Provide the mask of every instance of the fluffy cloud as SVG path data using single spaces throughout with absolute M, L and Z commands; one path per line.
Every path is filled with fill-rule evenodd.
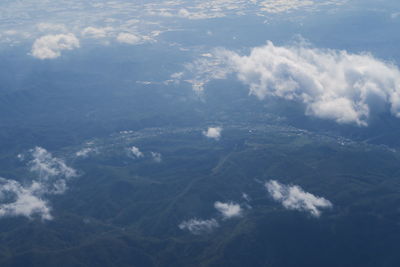
M 192 233 L 197 235 L 206 233 L 210 233 L 215 228 L 219 227 L 219 224 L 217 220 L 213 218 L 212 219 L 204 220 L 194 218 L 183 222 L 179 224 L 179 228 L 183 230 L 188 230 Z M 229 219 L 242 216 L 243 210 L 240 205 L 232 202 L 223 203 L 218 201 L 214 203 L 214 208 L 218 210 L 221 213 L 223 221 Z
M 242 215 L 242 211 L 243 211 L 240 205 L 232 202 L 224 203 L 218 201 L 214 203 L 214 207 L 220 212 L 224 219 L 228 219 L 236 217 L 240 217 Z
M 209 233 L 219 226 L 218 222 L 214 219 L 206 220 L 202 220 L 194 218 L 180 223 L 178 227 L 183 230 L 187 230 L 191 232 L 193 234 L 198 235 L 202 234 Z
M 130 33 L 119 33 L 117 37 L 117 41 L 121 43 L 131 44 L 132 45 L 137 44 L 141 42 L 141 38 L 138 36 L 134 34 Z
M 305 104 L 307 115 L 333 120 L 339 123 L 351 123 L 363 126 L 366 125 L 371 112 L 389 106 L 391 112 L 395 117 L 400 117 L 400 72 L 397 66 L 377 59 L 369 54 L 352 54 L 345 51 L 311 48 L 307 45 L 299 44 L 291 46 L 275 46 L 271 41 L 264 46 L 254 48 L 247 57 L 225 49 L 215 50 L 213 59 L 203 59 L 188 65 L 187 70 L 194 75 L 193 84 L 194 90 L 199 90 L 198 84 L 202 85 L 214 78 L 224 79 L 229 73 L 234 73 L 241 82 L 248 86 L 251 94 L 263 99 L 268 96 L 297 101 Z M 220 70 L 217 78 L 211 73 L 216 73 L 216 69 Z
M 80 46 L 79 40 L 75 36 L 74 34 L 70 33 L 66 34 L 46 35 L 41 37 L 36 40 L 35 41 L 32 47 L 31 53 L 33 57 L 40 59 L 53 59 L 61 56 L 61 51 L 66 50 L 72 50 Z
M 285 208 L 293 210 L 297 210 L 309 212 L 313 217 L 319 217 L 321 213 L 320 208 L 331 208 L 332 206 L 331 202 L 322 197 L 318 197 L 310 193 L 303 191 L 300 187 L 295 185 L 293 186 L 284 185 L 274 180 L 269 181 L 264 184 L 266 188 L 274 200 L 280 202 Z
M 162 157 L 161 153 L 155 152 L 150 152 L 151 156 L 155 162 L 160 163 L 162 161 Z
M 144 156 L 144 154 L 140 151 L 138 147 L 134 146 L 132 146 L 129 150 L 130 153 L 137 158 L 140 158 Z M 160 154 L 160 158 L 161 160 L 161 156 Z
M 53 157 L 46 149 L 39 147 L 30 150 L 31 160 L 28 162 L 29 170 L 37 175 L 37 179 L 23 185 L 17 181 L 0 178 L 0 217 L 11 216 L 24 216 L 30 218 L 35 215 L 39 216 L 44 220 L 48 220 L 52 219 L 50 212 L 51 210 L 48 203 L 44 198 L 48 195 L 65 193 L 67 180 L 78 175 L 73 168 L 67 166 L 63 160 Z M 26 157 L 18 157 L 23 161 Z
M 54 176 L 66 178 L 68 179 L 77 176 L 76 170 L 72 168 L 67 166 L 64 161 L 58 158 L 52 156 L 52 154 L 45 149 L 41 147 L 36 147 L 30 151 L 32 156 L 32 160 L 28 163 L 31 171 L 37 173 L 41 180 L 47 180 Z
M 37 182 L 40 184 L 45 194 L 60 194 L 64 193 L 67 188 L 66 184 L 68 180 L 74 177 L 77 177 L 78 175 L 76 170 L 66 165 L 66 163 L 61 159 L 52 156 L 52 154 L 45 149 L 40 147 L 35 147 L 34 149 L 30 150 L 32 159 L 28 163 L 31 172 L 36 173 L 38 178 Z
M 203 131 L 203 135 L 207 137 L 208 138 L 214 139 L 217 140 L 221 137 L 221 133 L 222 129 L 221 127 L 210 127 L 206 130 L 208 131 Z
M 40 183 L 35 182 L 26 188 L 16 181 L 0 178 L 0 202 L 7 202 L 0 205 L 0 217 L 5 217 L 24 216 L 30 218 L 34 215 L 40 216 L 42 220 L 51 220 L 50 208 L 47 202 L 40 197 L 42 194 L 42 187 Z
M 67 188 L 67 180 L 77 176 L 76 170 L 66 165 L 64 161 L 58 158 L 54 157 L 45 149 L 40 147 L 36 147 L 30 151 L 32 159 L 28 163 L 31 172 L 36 173 L 38 177 L 38 182 L 41 186 L 45 194 L 61 194 L 65 192 Z

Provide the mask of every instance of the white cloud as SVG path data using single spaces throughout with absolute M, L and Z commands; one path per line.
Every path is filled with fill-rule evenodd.
M 261 10 L 270 13 L 277 13 L 286 12 L 294 9 L 298 9 L 304 7 L 311 6 L 315 4 L 314 1 L 308 0 L 265 0 L 260 2 Z
M 147 4 L 147 13 L 151 15 L 156 15 L 164 17 L 175 17 L 198 20 L 210 19 L 224 17 L 229 15 L 242 16 L 250 13 L 260 15 L 261 12 L 276 13 L 288 12 L 292 10 L 306 9 L 306 8 L 314 10 L 318 7 L 329 5 L 337 5 L 341 4 L 346 0 L 326 0 L 322 1 L 306 0 L 253 0 L 249 1 L 243 0 L 202 0 L 204 1 L 169 2 L 171 1 L 165 2 L 160 5 L 154 4 Z
M 32 183 L 29 187 L 25 187 L 16 181 L 0 178 L 0 201 L 5 203 L 0 204 L 0 217 L 5 217 L 24 216 L 30 218 L 34 215 L 38 215 L 44 220 L 50 220 L 53 218 L 50 214 L 51 210 L 47 202 L 40 197 L 42 189 L 40 183 Z
M 187 221 L 182 221 L 184 222 L 180 223 L 178 227 L 183 230 L 187 230 L 191 232 L 193 234 L 198 235 L 202 234 L 209 233 L 219 226 L 218 222 L 214 219 L 204 220 L 197 219 L 195 218 Z
M 35 195 L 35 187 L 34 183 L 31 187 L 26 188 L 16 181 L 0 178 L 0 201 L 7 201 L 7 198 L 11 198 L 14 200 L 12 202 L 8 202 L 0 205 L 0 217 L 24 216 L 30 218 L 35 214 L 39 215 L 43 220 L 47 219 L 48 220 L 52 219 L 50 213 L 50 209 L 47 204 L 47 202 L 41 199 Z
M 38 215 L 44 220 L 49 220 L 53 219 L 50 213 L 51 209 L 45 196 L 64 193 L 66 189 L 66 183 L 68 179 L 77 176 L 76 171 L 70 167 L 67 166 L 63 160 L 54 157 L 46 150 L 40 147 L 36 147 L 30 151 L 32 159 L 28 163 L 31 172 L 37 174 L 37 178 L 29 183 L 22 184 L 14 180 L 8 180 L 4 178 L 0 178 L 0 217 L 15 216 L 24 216 L 30 218 L 34 215 Z M 20 157 L 22 161 L 26 157 Z
M 229 15 L 242 16 L 250 13 L 260 15 L 260 11 L 271 13 L 278 13 L 287 12 L 293 10 L 303 9 L 307 8 L 315 10 L 317 7 L 329 5 L 337 5 L 342 4 L 345 0 L 327 0 L 323 1 L 303 0 L 253 0 L 249 1 L 243 0 L 208 0 L 203 1 L 183 2 L 176 2 L 175 4 L 167 6 L 149 5 L 147 11 L 150 15 L 156 15 L 166 17 L 177 17 L 189 19 L 194 19 L 198 20 L 203 19 L 208 19 L 224 17 Z
M 219 79 L 224 79 L 228 76 L 226 75 L 231 72 L 226 63 L 224 57 L 220 58 L 218 54 L 217 54 L 207 58 L 203 57 L 199 59 L 192 63 L 186 64 L 185 68 L 187 72 L 194 76 L 184 81 L 191 83 L 194 91 L 199 94 L 203 92 L 205 84 L 212 80 Z M 175 77 L 170 76 L 173 79 L 177 79 L 179 80 L 185 77 L 183 72 L 181 76 Z
M 134 146 L 132 146 L 129 150 L 131 154 L 135 156 L 136 158 L 140 158 L 144 156 L 144 154 L 140 151 L 138 147 Z M 153 154 L 152 156 L 154 157 Z M 161 155 L 160 156 L 161 158 Z
M 76 170 L 66 165 L 64 161 L 53 156 L 45 149 L 40 147 L 36 147 L 30 151 L 32 156 L 32 160 L 28 164 L 30 167 L 30 171 L 37 174 L 40 182 L 46 185 L 46 190 L 48 193 L 59 194 L 64 193 L 67 188 L 66 184 L 67 180 L 73 177 L 78 176 Z
M 86 27 L 86 28 L 82 30 L 81 34 L 86 37 L 91 38 L 98 39 L 107 37 L 108 32 L 113 29 L 110 27 L 102 28 L 98 28 L 90 26 L 91 27 Z
M 232 202 L 224 203 L 218 201 L 214 203 L 214 207 L 221 213 L 224 219 L 228 219 L 236 217 L 240 217 L 242 215 L 242 211 L 243 211 L 240 205 Z
M 121 43 L 131 44 L 132 45 L 137 44 L 141 42 L 141 37 L 131 33 L 119 33 L 117 37 L 117 41 Z
M 162 160 L 162 155 L 160 153 L 156 152 L 150 152 L 150 153 L 152 157 L 155 162 L 160 163 Z
M 185 8 L 181 8 L 178 12 L 177 14 L 178 16 L 179 17 L 196 20 L 203 19 L 207 19 L 223 17 L 225 16 L 225 14 L 221 12 L 205 12 L 205 11 L 201 9 L 197 9 L 196 11 L 189 11 L 189 10 Z
M 41 147 L 36 147 L 30 151 L 33 159 L 29 163 L 31 172 L 35 172 L 39 175 L 40 179 L 46 180 L 53 176 L 58 176 L 68 178 L 76 177 L 77 175 L 76 171 L 72 168 L 67 166 L 64 161 L 58 158 L 52 156 L 52 154 L 45 149 Z
M 248 56 L 242 56 L 232 51 L 221 49 L 214 51 L 214 60 L 203 59 L 187 65 L 186 69 L 195 77 L 190 81 L 194 81 L 193 89 L 198 90 L 203 88 L 204 83 L 216 78 L 220 79 L 226 78 L 229 73 L 234 73 L 241 82 L 249 86 L 250 94 L 254 95 L 261 99 L 269 96 L 292 100 L 304 103 L 306 107 L 305 114 L 325 119 L 330 119 L 340 123 L 351 123 L 363 126 L 366 125 L 371 112 L 387 105 L 394 116 L 400 117 L 400 72 L 397 66 L 377 59 L 369 54 L 352 54 L 345 51 L 311 48 L 303 44 L 298 44 L 291 46 L 275 46 L 271 41 L 267 45 L 254 48 Z M 216 77 L 214 73 L 219 73 Z
M 222 6 L 214 8 L 207 4 L 215 3 L 215 1 L 208 1 L 204 6 L 204 2 L 200 4 L 192 5 L 187 5 L 187 3 L 179 6 L 177 5 L 173 8 L 167 8 L 160 6 L 154 6 L 146 11 L 148 14 L 153 16 L 170 17 L 175 17 L 188 19 L 193 20 L 202 20 L 207 19 L 218 18 L 226 16 L 223 9 L 226 9 L 226 6 Z M 222 0 L 218 2 L 223 2 Z
M 331 202 L 322 197 L 318 197 L 310 193 L 303 191 L 298 185 L 290 186 L 282 184 L 274 180 L 271 180 L 267 182 L 266 181 L 265 186 L 270 194 L 274 200 L 280 202 L 285 208 L 293 210 L 297 210 L 309 212 L 313 217 L 319 217 L 321 213 L 320 208 L 331 208 L 332 206 Z
M 37 27 L 40 32 L 66 32 L 67 30 L 66 26 L 63 24 L 45 23 L 39 23 L 38 22 Z
M 46 35 L 36 39 L 32 47 L 31 53 L 33 57 L 40 59 L 53 59 L 61 56 L 61 51 L 66 50 L 72 50 L 79 47 L 80 45 L 79 41 L 74 34 L 71 33 L 67 34 Z
M 94 148 L 87 147 L 89 148 L 84 148 L 80 150 L 75 153 L 76 157 L 80 157 L 84 158 L 90 156 L 88 155 L 96 151 Z
M 178 73 L 173 73 L 170 77 L 173 79 L 181 79 L 184 73 L 182 72 L 176 72 Z
M 203 135 L 209 138 L 217 140 L 221 137 L 222 128 L 220 127 L 210 127 L 206 130 L 208 131 L 203 131 Z

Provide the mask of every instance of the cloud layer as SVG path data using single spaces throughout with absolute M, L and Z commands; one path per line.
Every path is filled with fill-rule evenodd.
M 286 208 L 291 210 L 295 210 L 304 211 L 309 213 L 315 217 L 319 217 L 321 213 L 320 208 L 332 208 L 332 203 L 324 198 L 316 196 L 310 193 L 303 191 L 301 187 L 294 185 L 295 186 L 290 186 L 282 184 L 274 180 L 271 180 L 267 182 L 266 181 L 265 186 L 271 196 L 275 201 L 279 202 Z
M 291 46 L 276 46 L 269 41 L 266 45 L 252 49 L 249 55 L 243 56 L 233 51 L 222 49 L 214 51 L 214 59 L 201 59 L 187 66 L 187 72 L 192 73 L 193 79 L 186 79 L 193 84 L 193 89 L 198 91 L 202 89 L 203 84 L 213 79 L 225 79 L 229 73 L 235 74 L 238 80 L 249 87 L 250 93 L 261 99 L 268 97 L 276 97 L 300 102 L 305 105 L 307 115 L 333 120 L 339 123 L 351 123 L 363 126 L 367 125 L 368 119 L 372 111 L 380 111 L 387 107 L 394 116 L 400 117 L 400 72 L 397 66 L 375 58 L 369 54 L 353 54 L 343 51 L 313 48 L 303 44 L 299 44 Z
M 54 1 L 30 0 L 28 1 L 2 1 L 0 14 L 3 19 L 0 29 L 0 44 L 5 43 L 14 45 L 27 40 L 32 41 L 43 35 L 72 33 L 83 38 L 109 38 L 97 44 L 109 44 L 110 39 L 115 39 L 119 33 L 127 33 L 135 35 L 141 39 L 141 43 L 153 40 L 159 33 L 173 29 L 180 29 L 182 25 L 177 25 L 176 21 L 184 23 L 188 20 L 204 20 L 224 17 L 257 16 L 268 16 L 268 20 L 274 19 L 270 14 L 285 13 L 296 10 L 309 11 L 321 10 L 327 7 L 333 7 L 341 3 L 345 4 L 346 0 L 226 0 L 165 1 L 125 1 L 121 0 L 107 1 L 53 0 Z M 135 43 L 134 39 L 121 36 L 120 40 L 128 40 Z M 54 57 L 54 53 L 45 53 L 50 55 Z

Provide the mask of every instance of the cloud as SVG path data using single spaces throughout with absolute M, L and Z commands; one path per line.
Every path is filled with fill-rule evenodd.
M 84 36 L 90 38 L 98 39 L 107 37 L 108 30 L 109 31 L 113 29 L 110 27 L 102 28 L 98 28 L 90 26 L 83 29 L 81 33 Z
M 45 23 L 39 23 L 38 22 L 37 27 L 40 32 L 66 32 L 67 30 L 66 26 L 63 24 Z
M 134 34 L 130 33 L 119 33 L 117 37 L 117 41 L 121 43 L 124 43 L 133 45 L 137 44 L 141 42 L 141 38 L 138 36 Z
M 65 192 L 67 188 L 67 181 L 70 179 L 78 176 L 77 171 L 71 167 L 67 166 L 64 160 L 52 156 L 52 154 L 45 149 L 41 147 L 36 147 L 30 150 L 31 156 L 31 160 L 28 162 L 29 170 L 37 175 L 37 180 L 33 184 L 37 184 L 40 189 L 42 194 L 61 194 Z
M 266 0 L 260 2 L 261 10 L 270 13 L 280 13 L 289 11 L 294 9 L 298 9 L 304 7 L 315 5 L 315 2 L 310 0 Z
M 58 158 L 52 156 L 46 149 L 39 147 L 35 147 L 34 149 L 30 150 L 32 159 L 28 163 L 31 172 L 35 173 L 38 177 L 38 181 L 46 192 L 45 193 L 57 194 L 61 194 L 65 192 L 67 188 L 67 180 L 77 176 L 76 170 L 66 165 L 64 161 Z
M 279 13 L 288 12 L 293 10 L 306 9 L 306 8 L 315 10 L 318 7 L 329 5 L 337 5 L 342 4 L 345 0 L 327 0 L 323 1 L 303 0 L 253 0 L 249 1 L 241 0 L 208 0 L 202 1 L 165 2 L 160 5 L 154 4 L 146 5 L 147 9 L 146 10 L 149 15 L 176 18 L 176 17 L 194 20 L 199 20 L 219 18 L 231 15 L 236 16 L 242 16 L 248 14 L 254 14 L 261 15 L 262 12 L 273 13 Z
M 5 6 L 8 12 L 6 17 L 0 26 L 0 34 L 6 31 L 13 30 L 19 33 L 0 39 L 0 44 L 17 44 L 23 42 L 30 42 L 43 33 L 62 33 L 71 32 L 77 36 L 82 33 L 82 29 L 92 28 L 99 29 L 112 28 L 114 32 L 130 33 L 133 29 L 141 35 L 141 43 L 154 40 L 153 31 L 164 31 L 168 28 L 173 30 L 181 29 L 186 20 L 205 20 L 223 17 L 258 16 L 264 16 L 271 12 L 276 13 L 298 10 L 315 11 L 323 7 L 336 5 L 341 2 L 346 2 L 346 0 L 242 0 L 166 1 L 146 1 L 142 2 L 117 0 L 113 1 L 104 1 L 84 2 L 80 0 L 56 1 L 45 1 L 35 0 L 33 1 L 6 1 Z M 91 30 L 82 36 L 88 38 L 103 38 L 104 32 Z M 97 44 L 107 45 L 110 43 L 103 40 Z M 275 18 L 268 16 L 269 21 Z
M 76 170 L 72 168 L 67 166 L 64 161 L 58 158 L 52 156 L 52 154 L 45 149 L 41 147 L 36 147 L 30 150 L 32 159 L 28 164 L 30 167 L 30 171 L 37 173 L 40 180 L 48 180 L 51 178 L 56 176 L 68 179 L 77 176 Z
M 259 7 L 260 5 L 260 10 L 269 13 L 287 13 L 291 11 L 300 9 L 305 10 L 317 10 L 318 7 L 329 6 L 327 5 L 334 6 L 339 6 L 345 4 L 348 0 L 327 0 L 323 1 L 319 0 L 318 1 L 312 0 L 263 0 L 258 2 Z
M 160 153 L 156 152 L 150 152 L 151 156 L 155 162 L 160 163 L 162 160 L 162 155 Z
M 185 221 L 179 224 L 179 228 L 183 230 L 188 230 L 192 233 L 198 235 L 206 233 L 209 233 L 219 226 L 219 224 L 217 220 L 213 218 L 212 219 L 204 220 L 195 218 Z M 231 219 L 233 218 L 242 216 L 243 210 L 240 205 L 232 202 L 223 203 L 223 202 L 218 201 L 214 203 L 214 208 L 218 210 L 221 214 L 223 220 Z M 249 205 L 248 208 L 252 208 Z
M 220 212 L 224 219 L 230 219 L 235 217 L 239 217 L 242 215 L 242 211 L 243 211 L 240 205 L 232 202 L 224 203 L 218 201 L 214 203 L 214 207 Z
M 63 160 L 53 157 L 46 149 L 39 147 L 30 150 L 30 155 L 31 159 L 28 163 L 29 170 L 38 176 L 33 181 L 22 184 L 17 181 L 0 178 L 0 217 L 24 216 L 30 218 L 35 215 L 40 216 L 42 220 L 52 220 L 51 212 L 48 201 L 44 198 L 48 195 L 52 195 L 64 193 L 66 189 L 66 183 L 68 179 L 78 176 L 76 172 L 73 168 L 67 166 Z M 25 157 L 18 157 L 24 161 Z
M 209 55 L 207 58 L 201 57 L 203 58 L 198 59 L 192 63 L 185 64 L 186 73 L 194 75 L 183 81 L 189 82 L 196 93 L 201 94 L 204 89 L 204 85 L 212 80 L 221 79 L 226 79 L 228 74 L 232 72 L 228 67 L 229 67 L 226 63 L 226 59 L 223 57 L 219 57 L 219 53 L 215 53 L 211 57 L 211 59 Z M 185 78 L 184 72 L 178 72 L 180 73 L 175 73 L 170 77 L 177 82 L 180 80 Z M 176 75 L 180 74 L 180 76 Z
M 221 133 L 222 129 L 221 127 L 210 127 L 206 130 L 208 131 L 203 131 L 203 135 L 209 138 L 217 140 L 221 137 Z
M 84 148 L 80 150 L 75 153 L 76 157 L 79 157 L 84 158 L 90 156 L 88 155 L 96 151 L 94 148 L 87 147 L 89 148 Z
M 177 15 L 178 17 L 190 19 L 194 20 L 207 19 L 224 17 L 225 15 L 224 13 L 220 12 L 204 12 L 204 10 L 190 11 L 189 10 L 185 8 L 181 8 L 178 12 Z
M 135 156 L 136 158 L 140 158 L 144 156 L 144 154 L 140 151 L 138 147 L 134 146 L 132 146 L 129 150 L 131 154 Z M 160 156 L 160 162 L 161 160 L 161 154 Z M 154 157 L 153 154 L 152 156 Z
M 41 186 L 38 182 L 33 183 L 28 187 L 22 186 L 19 182 L 12 180 L 8 180 L 0 177 L 0 201 L 5 203 L 0 204 L 0 217 L 7 217 L 24 216 L 30 218 L 34 215 L 40 216 L 42 220 L 51 220 L 52 218 L 50 212 L 51 210 L 47 202 L 40 197 L 41 193 Z
M 61 51 L 66 50 L 72 50 L 76 48 L 79 48 L 80 44 L 78 39 L 76 38 L 74 34 L 71 33 L 67 34 L 46 35 L 36 39 L 32 47 L 31 53 L 33 57 L 40 59 L 53 59 L 61 56 Z
M 235 52 L 224 49 L 214 50 L 214 59 L 203 59 L 187 65 L 186 69 L 194 78 L 186 81 L 194 81 L 193 90 L 202 90 L 204 83 L 216 78 L 221 79 L 227 78 L 230 73 L 236 74 L 237 79 L 249 87 L 250 93 L 261 99 L 268 97 L 276 97 L 304 103 L 306 115 L 332 120 L 342 124 L 349 123 L 363 126 L 367 125 L 371 112 L 378 112 L 387 105 L 394 116 L 400 117 L 400 72 L 397 66 L 375 58 L 369 54 L 352 54 L 345 51 L 312 48 L 304 44 L 298 44 L 290 46 L 275 46 L 271 41 L 264 46 L 253 48 L 248 56 L 239 55 Z M 219 73 L 216 77 L 214 73 Z
M 246 202 L 250 202 L 251 198 L 250 197 L 247 193 L 242 193 L 242 197 Z
M 192 234 L 199 235 L 208 233 L 212 232 L 215 228 L 219 227 L 218 223 L 215 219 L 203 220 L 198 219 L 194 218 L 180 223 L 178 227 L 182 230 L 187 230 L 191 232 Z
M 308 212 L 315 217 L 319 217 L 321 213 L 320 208 L 331 208 L 332 206 L 331 202 L 322 197 L 318 197 L 310 193 L 303 191 L 300 187 L 295 185 L 293 186 L 284 185 L 274 180 L 271 180 L 267 182 L 266 181 L 265 186 L 269 193 L 275 201 L 280 202 L 286 209 L 304 211 Z

